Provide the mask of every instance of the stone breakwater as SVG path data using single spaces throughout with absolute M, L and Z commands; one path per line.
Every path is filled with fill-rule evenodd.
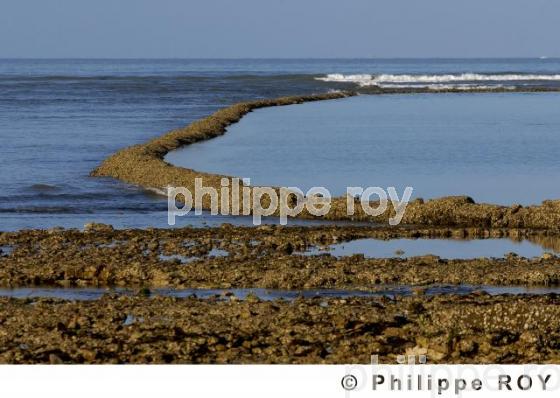
M 146 230 L 116 230 L 106 225 L 89 225 L 84 231 L 56 229 L 0 233 L 0 246 L 11 249 L 0 254 L 0 287 L 54 286 L 58 287 L 204 288 L 331 289 L 374 290 L 381 284 L 427 285 L 432 284 L 513 285 L 547 286 L 560 284 L 560 259 L 548 252 L 539 257 L 525 258 L 512 254 L 504 256 L 497 254 L 497 258 L 446 259 L 431 255 L 403 258 L 369 258 L 358 254 L 338 258 L 327 253 L 315 257 L 301 254 L 305 249 L 366 238 L 383 239 L 407 238 L 426 239 L 429 248 L 429 238 L 469 239 L 478 238 L 507 238 L 517 240 L 525 239 L 538 243 L 545 248 L 560 249 L 560 236 L 551 232 L 519 229 L 367 227 L 284 227 L 280 226 L 238 227 L 227 225 L 217 228 L 150 229 Z
M 233 296 L 203 300 L 190 298 L 105 296 L 96 302 L 75 302 L 51 299 L 0 299 L 0 363 L 211 363 L 320 364 L 369 363 L 371 354 L 377 354 L 382 363 L 395 364 L 398 355 L 427 355 L 428 363 L 560 363 L 560 298 L 556 295 L 534 297 L 524 296 L 489 296 L 482 293 L 465 296 L 408 297 L 403 298 L 297 299 L 293 301 L 262 301 L 252 295 L 241 301 Z
M 90 174 L 94 176 L 102 176 L 116 178 L 128 183 L 150 188 L 164 189 L 169 186 L 187 188 L 190 192 L 195 192 L 195 178 L 202 178 L 205 187 L 214 187 L 220 195 L 221 179 L 225 177 L 231 182 L 233 177 L 217 175 L 175 166 L 165 162 L 164 158 L 167 153 L 182 146 L 213 138 L 224 134 L 228 126 L 240 120 L 244 115 L 258 108 L 299 104 L 312 101 L 340 99 L 357 94 L 352 92 L 336 92 L 316 95 L 287 97 L 238 103 L 218 111 L 181 129 L 174 130 L 146 143 L 126 148 L 112 155 Z M 458 196 L 424 201 L 420 199 L 410 202 L 401 223 L 412 225 L 506 228 L 558 229 L 560 225 L 560 200 L 546 200 L 540 205 L 524 207 L 520 205 L 504 206 L 476 203 L 472 198 Z M 320 218 L 331 220 L 352 220 L 386 224 L 396 213 L 390 206 L 382 215 L 374 216 L 366 214 L 361 206 L 357 206 L 355 214 L 347 215 L 347 198 L 333 198 L 329 212 Z M 378 89 L 371 94 L 434 92 L 429 90 L 411 90 Z M 207 210 L 211 208 L 210 196 L 206 195 L 202 200 L 202 209 Z M 297 217 L 304 218 L 318 218 L 305 210 Z M 269 203 L 268 196 L 263 196 L 260 207 L 267 207 Z M 481 92 L 494 92 L 497 90 L 481 90 Z M 528 91 L 552 91 L 531 89 Z M 222 206 L 220 197 L 218 207 Z M 371 206 L 376 207 L 375 201 Z

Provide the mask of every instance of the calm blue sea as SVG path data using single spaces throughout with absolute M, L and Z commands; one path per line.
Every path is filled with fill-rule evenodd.
M 123 147 L 143 142 L 166 131 L 189 123 L 237 101 L 286 95 L 325 92 L 336 89 L 357 89 L 366 94 L 371 87 L 429 86 L 435 90 L 452 86 L 467 91 L 476 86 L 560 86 L 560 59 L 501 60 L 0 60 L 0 230 L 59 226 L 78 227 L 89 221 L 106 222 L 122 227 L 165 226 L 167 221 L 165 200 L 149 192 L 109 179 L 90 178 L 87 174 L 108 155 Z M 275 179 L 279 170 L 290 170 L 305 155 L 310 165 L 319 162 L 324 170 L 339 170 L 342 163 L 356 168 L 347 172 L 365 183 L 385 183 L 376 177 L 389 174 L 387 154 L 377 152 L 366 132 L 375 133 L 375 119 L 384 124 L 381 149 L 402 145 L 421 161 L 428 174 L 439 167 L 446 181 L 473 165 L 472 176 L 494 169 L 498 180 L 515 178 L 510 167 L 526 164 L 530 176 L 541 175 L 543 181 L 556 173 L 559 144 L 558 97 L 554 94 L 492 94 L 485 97 L 477 94 L 420 95 L 410 99 L 353 99 L 329 113 L 331 118 L 323 120 L 323 125 L 331 126 L 331 135 L 337 134 L 352 117 L 352 100 L 363 122 L 349 123 L 344 131 L 349 139 L 336 141 L 337 159 L 313 159 L 334 142 L 321 139 L 321 132 L 310 129 L 311 124 L 298 127 L 292 122 L 294 133 L 277 148 L 282 154 L 267 165 Z M 537 183 L 529 188 L 535 195 L 512 200 L 523 202 L 544 199 L 555 193 L 555 189 L 540 191 L 545 184 Z M 179 224 L 215 224 L 231 220 L 205 216 L 178 219 Z M 318 185 L 314 180 L 320 173 L 302 173 L 302 185 Z M 248 174 L 257 163 L 219 164 L 215 167 L 247 167 Z M 384 167 L 360 167 L 361 160 L 375 165 L 382 159 Z M 478 152 L 476 142 L 482 139 L 486 149 Z M 291 118 L 288 107 L 281 115 Z M 363 159 L 364 151 L 375 157 Z M 392 173 L 392 177 L 403 178 L 402 174 Z M 440 141 L 442 150 L 434 152 Z M 305 154 L 310 143 L 314 149 Z M 489 168 L 476 169 L 481 163 Z M 503 196 L 495 201 L 508 202 Z M 309 116 L 298 124 L 309 122 Z
M 539 204 L 545 199 L 560 199 L 560 93 L 496 93 L 430 94 L 365 95 L 339 100 L 307 103 L 293 106 L 260 109 L 246 116 L 238 123 L 230 127 L 227 134 L 212 140 L 191 145 L 170 153 L 166 158 L 168 162 L 190 168 L 251 179 L 252 185 L 298 187 L 305 192 L 313 186 L 327 187 L 334 196 L 345 196 L 348 187 L 395 187 L 400 197 L 406 187 L 413 187 L 413 198 L 434 198 L 452 195 L 469 195 L 477 202 L 505 204 Z

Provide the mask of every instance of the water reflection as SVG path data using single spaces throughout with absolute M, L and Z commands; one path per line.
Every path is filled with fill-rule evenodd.
M 442 258 L 459 259 L 469 259 L 483 257 L 503 257 L 510 253 L 529 258 L 543 255 L 544 252 L 560 253 L 560 240 L 556 237 L 532 237 L 526 240 L 500 239 L 474 239 L 470 240 L 448 239 L 412 239 L 408 238 L 387 240 L 371 239 L 359 239 L 321 247 L 313 246 L 308 251 L 297 254 L 314 255 L 328 253 L 337 257 L 362 254 L 366 257 L 377 258 L 410 257 L 428 255 L 435 255 Z
M 476 292 L 485 292 L 491 295 L 514 294 L 545 295 L 553 293 L 560 294 L 560 286 L 508 286 L 468 285 L 432 285 L 420 287 L 409 285 L 380 285 L 372 286 L 370 290 L 313 289 L 305 290 L 281 290 L 256 288 L 240 289 L 155 289 L 151 291 L 150 296 L 161 296 L 182 298 L 193 297 L 204 299 L 245 299 L 250 295 L 255 296 L 262 300 L 294 300 L 300 297 L 307 298 L 341 298 L 364 297 L 385 297 L 408 296 L 416 294 L 420 289 L 423 295 L 429 296 L 447 294 L 467 295 Z M 67 300 L 84 301 L 98 300 L 107 294 L 113 294 L 131 296 L 136 293 L 131 289 L 117 288 L 112 289 L 98 288 L 18 288 L 14 289 L 0 289 L 0 297 L 22 298 L 54 298 Z M 129 319 L 127 323 L 132 324 L 134 319 Z

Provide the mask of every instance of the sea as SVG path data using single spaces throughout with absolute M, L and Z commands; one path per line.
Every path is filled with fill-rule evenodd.
M 108 223 L 120 228 L 167 227 L 167 198 L 150 191 L 111 179 L 89 177 L 89 173 L 109 155 L 126 146 L 142 143 L 239 101 L 342 90 L 356 90 L 362 95 L 349 99 L 257 110 L 232 127 L 225 136 L 168 154 L 168 161 L 182 166 L 251 178 L 257 183 L 310 186 L 327 185 L 338 195 L 346 185 L 416 186 L 415 195 L 426 198 L 455 194 L 468 194 L 478 202 L 536 204 L 545 199 L 559 199 L 560 95 L 556 93 L 469 93 L 477 88 L 560 87 L 560 59 L 261 59 L 212 60 L 190 59 L 0 59 L 0 231 L 53 227 L 80 228 L 88 222 Z M 203 215 L 178 218 L 176 226 L 204 226 L 224 223 L 251 224 L 251 218 Z M 368 94 L 376 87 L 428 87 L 434 91 L 459 88 L 460 94 L 437 93 L 376 96 Z

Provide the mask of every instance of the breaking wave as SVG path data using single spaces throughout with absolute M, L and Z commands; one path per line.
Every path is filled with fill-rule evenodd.
M 560 83 L 560 74 L 483 74 L 473 73 L 451 74 L 436 74 L 432 75 L 422 74 L 415 75 L 411 74 L 381 74 L 377 75 L 369 74 L 352 74 L 346 75 L 337 73 L 315 78 L 317 80 L 326 82 L 347 83 L 353 83 L 362 87 L 375 86 L 389 88 L 398 88 L 419 87 L 435 89 L 460 89 L 464 90 L 475 89 L 504 88 L 515 88 L 515 86 L 508 86 L 507 84 L 529 83 L 532 84 L 540 82 L 556 82 Z M 479 85 L 478 82 L 484 82 L 486 85 Z

